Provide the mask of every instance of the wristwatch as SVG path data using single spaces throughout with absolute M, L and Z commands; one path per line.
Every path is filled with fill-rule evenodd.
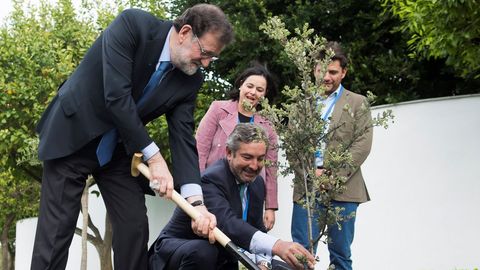
M 271 270 L 272 268 L 272 264 L 268 261 L 261 261 L 257 263 L 259 266 L 263 266 L 264 267 L 268 270 Z
M 197 200 L 191 203 L 191 205 L 195 207 L 197 206 L 201 206 L 205 204 L 204 203 L 202 200 Z

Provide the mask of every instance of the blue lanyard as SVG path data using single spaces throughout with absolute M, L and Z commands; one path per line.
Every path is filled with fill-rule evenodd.
M 342 94 L 343 90 L 343 86 L 341 85 L 340 84 L 340 88 L 335 98 L 325 113 L 321 118 L 325 121 L 326 121 L 332 110 L 335 105 Z M 316 150 L 318 151 L 315 151 L 315 156 L 317 159 L 321 159 L 323 164 L 323 156 L 321 151 L 320 150 Z
M 343 86 L 341 85 L 340 84 L 340 88 L 335 98 L 325 113 L 322 117 L 323 120 L 325 121 L 327 119 L 336 103 L 342 94 L 343 90 Z

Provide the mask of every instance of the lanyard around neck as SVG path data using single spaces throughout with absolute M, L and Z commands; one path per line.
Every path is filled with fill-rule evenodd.
M 340 84 L 340 88 L 338 92 L 335 97 L 335 98 L 328 108 L 324 115 L 322 115 L 322 118 L 324 121 L 327 120 L 327 119 L 331 112 L 333 108 L 342 94 L 343 90 L 343 86 L 341 85 Z

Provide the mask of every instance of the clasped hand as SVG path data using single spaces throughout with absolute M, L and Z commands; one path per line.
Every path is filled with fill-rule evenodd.
M 151 178 L 149 179 L 151 183 L 150 185 L 161 197 L 166 196 L 167 199 L 171 199 L 174 185 L 173 182 L 173 178 L 164 159 L 161 154 L 158 152 L 154 155 L 147 161 L 150 172 Z
M 162 197 L 165 197 L 171 200 L 174 186 L 173 178 L 164 159 L 160 153 L 158 152 L 147 161 L 151 175 L 150 182 L 150 187 Z M 196 208 L 200 214 L 194 219 L 192 219 L 192 229 L 194 233 L 201 237 L 208 238 L 210 243 L 214 244 L 215 240 L 213 230 L 216 226 L 216 217 L 208 211 L 205 206 L 201 205 L 196 207 Z M 186 199 L 190 203 L 199 199 L 203 200 L 202 196 L 193 196 Z

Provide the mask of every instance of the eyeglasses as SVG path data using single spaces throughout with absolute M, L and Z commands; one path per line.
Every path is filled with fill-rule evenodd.
M 213 62 L 219 59 L 219 57 L 215 55 L 213 54 L 215 53 L 205 51 L 199 39 L 196 34 L 193 34 L 194 38 L 196 39 L 201 52 L 200 54 L 202 59 L 208 59 L 212 62 Z

